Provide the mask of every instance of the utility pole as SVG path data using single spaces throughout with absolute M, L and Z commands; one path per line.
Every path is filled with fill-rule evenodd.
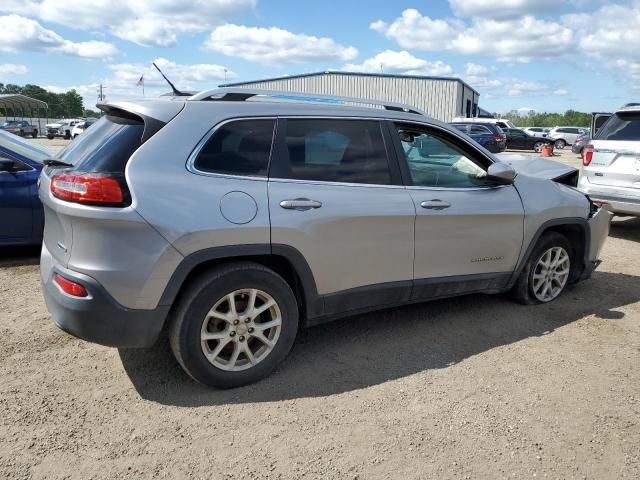
M 100 102 L 104 101 L 104 94 L 103 90 L 108 87 L 106 87 L 101 84 L 99 84 L 98 89 L 98 101 Z

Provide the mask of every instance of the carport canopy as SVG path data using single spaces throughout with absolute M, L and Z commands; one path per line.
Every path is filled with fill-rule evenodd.
M 9 108 L 13 110 L 23 110 L 27 109 L 31 110 L 38 109 L 48 109 L 48 105 L 46 102 L 23 95 L 19 94 L 0 94 L 0 109 L 5 109 Z

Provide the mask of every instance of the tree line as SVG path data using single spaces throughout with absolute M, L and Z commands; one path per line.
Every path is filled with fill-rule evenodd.
M 564 114 L 554 113 L 539 113 L 531 111 L 524 115 L 517 111 L 512 111 L 500 117 L 510 120 L 518 127 L 548 127 L 563 126 L 590 127 L 591 123 L 591 114 L 580 112 L 573 110 L 567 110 Z M 498 119 L 498 114 L 493 115 Z
M 55 93 L 47 90 L 37 85 L 29 84 L 22 86 L 0 83 L 0 94 L 20 94 L 46 102 L 49 108 L 46 114 L 49 118 L 95 117 L 100 116 L 99 112 L 84 108 L 82 97 L 78 93 L 75 88 L 63 93 Z M 14 111 L 10 108 L 6 109 L 0 108 L 0 116 L 23 116 L 21 111 Z M 45 115 L 42 109 L 40 111 L 33 109 L 33 116 L 38 116 Z M 25 116 L 30 114 L 29 109 L 25 109 L 24 114 Z

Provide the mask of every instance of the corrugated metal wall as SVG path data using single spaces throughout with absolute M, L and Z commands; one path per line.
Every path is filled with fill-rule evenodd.
M 467 99 L 472 100 L 473 91 L 468 88 L 463 88 L 463 83 L 455 80 L 426 79 L 396 76 L 371 76 L 347 75 L 333 72 L 306 76 L 261 81 L 242 84 L 232 84 L 238 87 L 279 90 L 374 99 L 408 104 L 416 107 L 424 111 L 433 117 L 443 121 L 449 121 L 455 117 L 465 114 L 464 109 Z M 479 97 L 476 93 L 476 104 Z

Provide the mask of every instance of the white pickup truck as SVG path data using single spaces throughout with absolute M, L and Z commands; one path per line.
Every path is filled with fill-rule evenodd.
M 79 123 L 84 122 L 84 119 L 73 118 L 75 119 L 63 119 L 56 122 L 52 123 L 46 125 L 46 133 L 48 139 L 52 139 L 56 137 L 63 137 L 66 139 L 70 139 L 72 129 Z

